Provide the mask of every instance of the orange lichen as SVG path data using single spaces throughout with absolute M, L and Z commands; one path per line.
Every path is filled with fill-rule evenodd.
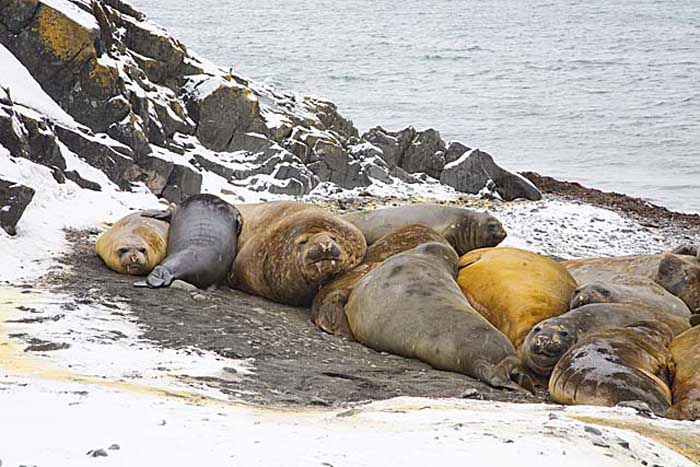
M 42 5 L 38 12 L 36 29 L 39 35 L 41 42 L 60 60 L 66 62 L 72 60 L 76 57 L 82 58 L 86 58 L 95 53 L 90 31 L 73 21 L 63 14 L 49 7 Z
M 103 88 L 108 88 L 117 80 L 118 76 L 118 71 L 114 68 L 109 67 L 102 65 L 95 59 L 91 61 L 90 66 L 89 76 L 92 80 L 96 82 Z

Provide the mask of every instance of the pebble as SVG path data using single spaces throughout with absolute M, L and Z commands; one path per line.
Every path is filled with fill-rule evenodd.
M 110 450 L 120 450 L 120 445 L 118 444 L 113 444 L 107 449 Z
M 480 396 L 480 392 L 477 389 L 473 388 L 468 388 L 459 395 L 459 398 L 467 399 L 476 397 Z
M 107 457 L 108 453 L 103 449 L 98 449 L 94 450 L 87 451 L 87 455 L 91 457 Z
M 588 426 L 584 426 L 584 431 L 591 434 L 598 436 L 602 436 L 602 432 L 598 429 L 594 427 L 590 426 L 586 425 Z
M 181 280 L 176 280 L 171 283 L 170 288 L 173 289 L 177 289 L 191 292 L 192 291 L 198 291 L 197 287 L 191 284 Z

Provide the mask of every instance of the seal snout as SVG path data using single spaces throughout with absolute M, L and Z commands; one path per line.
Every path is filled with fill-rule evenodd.
M 575 333 L 561 326 L 547 326 L 537 325 L 532 329 L 523 346 L 524 354 L 524 360 L 529 367 L 538 374 L 544 375 L 548 375 L 561 357 L 572 347 L 576 339 Z

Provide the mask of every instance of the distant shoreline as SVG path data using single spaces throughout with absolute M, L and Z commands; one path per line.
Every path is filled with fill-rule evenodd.
M 676 227 L 690 229 L 700 229 L 700 215 L 677 212 L 643 199 L 615 192 L 607 192 L 600 190 L 586 187 L 576 182 L 563 181 L 536 173 L 527 171 L 519 173 L 532 182 L 544 194 L 556 195 L 565 199 L 581 201 L 592 205 L 609 209 L 632 217 L 643 225 L 650 227 L 662 227 L 667 223 L 673 223 Z

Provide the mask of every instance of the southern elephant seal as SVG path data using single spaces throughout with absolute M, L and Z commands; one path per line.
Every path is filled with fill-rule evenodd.
M 490 214 L 463 208 L 437 205 L 433 204 L 417 204 L 404 206 L 383 208 L 374 210 L 353 212 L 340 216 L 360 228 L 369 246 L 380 238 L 410 224 L 422 224 L 430 227 L 444 237 L 455 249 L 460 256 L 472 250 L 479 248 L 496 246 L 506 238 L 507 234 L 500 221 Z
M 654 321 L 667 325 L 675 335 L 682 333 L 690 327 L 687 318 L 670 314 L 663 310 L 627 304 L 609 303 L 595 303 L 576 308 L 564 314 L 543 321 L 534 326 L 527 336 L 520 350 L 522 361 L 534 373 L 542 377 L 548 377 L 552 370 L 563 355 L 580 340 L 601 329 L 623 327 L 643 320 Z
M 668 254 L 663 257 L 659 265 L 656 276 L 654 280 L 671 293 L 684 301 L 693 313 L 700 313 L 700 258 L 695 256 L 676 254 Z
M 284 304 L 308 307 L 322 284 L 360 264 L 365 255 L 367 247 L 361 232 L 353 225 L 322 209 L 302 202 L 280 201 L 278 202 L 238 205 L 243 219 L 243 228 L 240 235 L 238 253 L 232 267 L 229 279 L 232 287 Z
M 668 347 L 672 338 L 672 331 L 661 323 L 650 321 L 643 321 L 620 328 L 610 328 L 592 333 L 572 347 L 559 361 L 553 370 L 549 383 L 549 393 L 552 400 L 559 403 L 571 405 L 579 405 L 614 406 L 622 402 L 644 402 L 658 415 L 664 415 L 673 401 L 669 387 L 673 370 L 673 361 Z
M 672 388 L 673 404 L 667 413 L 667 417 L 682 420 L 700 420 L 700 327 L 696 326 L 675 337 L 670 345 L 670 349 L 675 365 L 675 371 Z
M 109 268 L 121 274 L 146 275 L 166 257 L 169 224 L 163 221 L 144 217 L 138 212 L 124 217 L 112 225 L 113 226 L 99 237 L 96 244 L 96 252 Z
M 462 373 L 483 381 L 495 387 L 533 390 L 533 382 L 524 372 L 509 340 L 471 307 L 455 281 L 459 258 L 453 248 L 443 243 L 430 242 L 391 257 L 363 277 L 353 288 L 346 306 L 346 314 L 351 332 L 358 341 L 374 349 L 424 361 L 435 368 Z
M 485 248 L 470 252 L 460 258 L 460 268 L 457 281 L 472 306 L 490 322 L 508 337 L 516 348 L 520 347 L 527 334 L 534 325 L 545 319 L 565 313 L 569 308 L 569 303 L 576 286 L 576 282 L 562 265 L 547 257 L 524 250 L 513 248 Z
M 646 277 L 652 280 L 656 277 L 659 264 L 664 255 L 661 254 L 657 255 L 628 256 L 618 257 L 588 258 L 567 260 L 561 263 L 577 280 L 581 284 L 595 279 L 601 271 L 621 273 Z
M 345 306 L 352 289 L 359 280 L 389 257 L 404 251 L 412 249 L 421 244 L 431 242 L 441 242 L 447 244 L 446 240 L 439 234 L 429 227 L 419 224 L 414 224 L 399 229 L 380 238 L 368 247 L 363 263 L 351 270 L 333 279 L 322 287 L 314 298 L 311 309 L 313 322 L 320 328 L 329 333 L 353 339 L 345 314 Z
M 182 204 L 160 213 L 147 213 L 143 214 L 170 221 L 170 227 L 167 248 L 167 255 L 164 261 L 149 274 L 144 282 L 136 282 L 136 286 L 153 288 L 168 287 L 174 280 L 181 279 L 200 288 L 207 288 L 225 281 L 236 253 L 237 238 L 241 228 L 241 216 L 235 207 L 216 196 L 208 194 L 198 194 L 187 198 Z
M 593 303 L 621 303 L 667 311 L 668 313 L 684 317 L 690 316 L 691 312 L 683 301 L 652 280 L 642 276 L 638 276 L 622 273 L 606 271 L 600 271 L 594 280 L 583 280 L 579 277 L 574 276 L 580 285 L 573 294 L 570 307 L 575 308 Z

